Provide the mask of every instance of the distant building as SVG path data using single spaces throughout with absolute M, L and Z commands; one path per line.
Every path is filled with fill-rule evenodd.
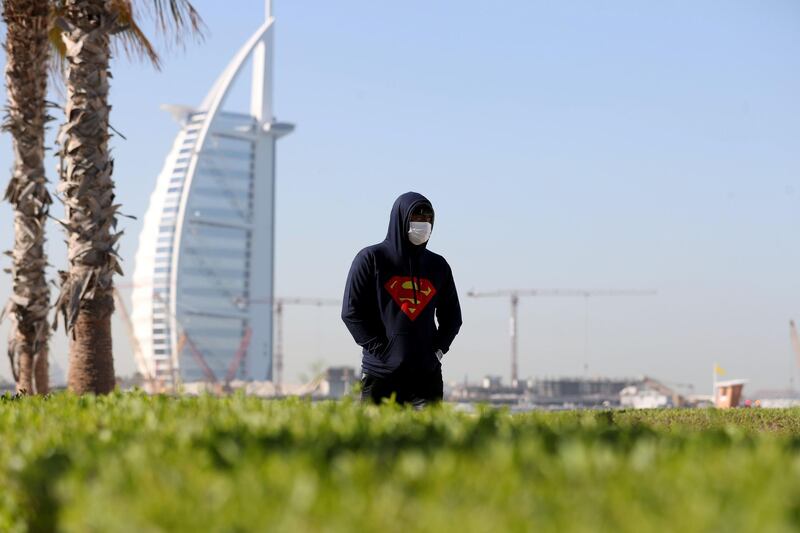
M 639 385 L 631 385 L 623 389 L 620 393 L 620 406 L 624 408 L 642 409 L 670 407 L 673 405 L 671 397 L 653 388 Z
M 163 390 L 182 382 L 221 382 L 231 380 L 272 380 L 275 174 L 276 140 L 292 131 L 293 126 L 275 121 L 272 103 L 272 59 L 274 18 L 268 13 L 266 20 L 237 53 L 198 108 L 172 107 L 168 108 L 182 125 L 153 191 L 140 235 L 134 274 L 132 323 L 138 344 L 140 373 L 154 378 Z M 237 78 L 247 63 L 253 64 L 249 113 L 224 112 L 223 106 Z
M 800 391 L 792 389 L 786 389 L 782 390 L 759 390 L 752 394 L 747 396 L 754 400 L 755 405 L 766 408 L 783 408 L 800 406 Z
M 325 376 L 320 385 L 319 393 L 328 398 L 341 398 L 349 394 L 358 380 L 354 367 L 340 366 L 336 367 L 330 367 L 325 371 Z
M 615 407 L 620 405 L 620 392 L 627 387 L 642 382 L 644 378 L 615 379 L 603 378 L 548 378 L 521 380 L 514 385 L 504 385 L 497 376 L 486 376 L 479 385 L 455 384 L 448 388 L 448 400 L 459 402 L 484 402 L 497 405 L 520 405 L 547 408 L 590 407 Z
M 626 387 L 640 380 L 630 378 L 626 379 L 602 378 L 551 378 L 529 381 L 530 391 L 539 403 L 560 403 L 564 401 L 581 405 L 619 405 L 619 393 Z
M 714 398 L 714 405 L 719 408 L 730 408 L 739 406 L 742 396 L 742 392 L 744 385 L 748 382 L 745 380 L 729 380 L 715 383 Z
M 679 393 L 672 388 L 666 385 L 660 381 L 645 375 L 634 387 L 633 389 L 629 388 L 623 389 L 620 394 L 620 402 L 622 407 L 639 408 L 674 407 L 692 406 L 697 405 L 690 398 Z
M 494 375 L 492 376 L 485 376 L 482 381 L 482 387 L 485 389 L 498 389 L 502 387 L 502 377 Z

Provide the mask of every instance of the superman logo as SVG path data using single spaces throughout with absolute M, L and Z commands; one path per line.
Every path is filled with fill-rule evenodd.
M 413 321 L 420 315 L 423 310 L 433 298 L 436 293 L 435 288 L 429 280 L 424 278 L 416 278 L 417 284 L 415 287 L 411 277 L 403 276 L 394 276 L 386 282 L 384 286 L 394 300 L 400 307 L 403 312 Z

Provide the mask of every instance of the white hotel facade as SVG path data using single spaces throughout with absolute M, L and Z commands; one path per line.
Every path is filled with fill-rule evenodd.
M 223 71 L 199 108 L 167 107 L 182 125 L 159 176 L 144 218 L 135 260 L 132 318 L 139 370 L 165 388 L 181 383 L 233 379 L 272 380 L 275 174 L 275 147 L 277 139 L 291 132 L 294 126 L 274 121 L 272 105 L 272 59 L 274 20 L 267 0 L 267 20 L 249 39 Z M 249 113 L 233 113 L 222 110 L 236 78 L 249 67 L 253 68 Z

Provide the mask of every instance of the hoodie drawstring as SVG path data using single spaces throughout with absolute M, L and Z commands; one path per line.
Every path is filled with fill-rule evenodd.
M 419 302 L 417 292 L 417 279 L 414 273 L 413 262 L 411 257 L 409 257 L 409 268 L 412 285 L 413 294 L 414 296 L 414 301 L 415 309 Z

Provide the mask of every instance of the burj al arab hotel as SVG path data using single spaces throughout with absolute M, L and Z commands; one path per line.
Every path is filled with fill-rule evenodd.
M 136 255 L 131 318 L 140 372 L 163 386 L 176 383 L 220 381 L 225 379 L 272 380 L 275 177 L 276 140 L 292 131 L 292 125 L 274 120 L 272 94 L 274 20 L 268 0 L 266 21 L 257 29 L 222 72 L 199 108 L 166 106 L 182 125 L 158 178 L 145 215 Z M 238 77 L 252 67 L 249 113 L 224 111 L 225 101 Z

